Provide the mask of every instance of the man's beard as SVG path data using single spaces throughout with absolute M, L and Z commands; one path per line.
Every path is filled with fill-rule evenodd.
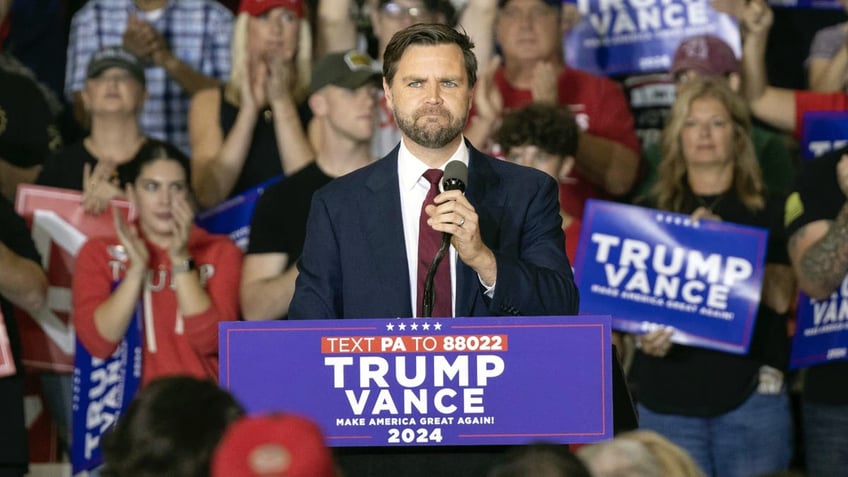
M 396 124 L 401 131 L 414 142 L 426 148 L 436 149 L 444 147 L 462 133 L 465 122 L 465 118 L 460 119 L 456 118 L 447 110 L 443 108 L 434 108 L 430 110 L 420 110 L 413 113 L 412 117 L 398 115 L 397 111 L 393 111 Z M 432 123 L 427 123 L 421 127 L 417 123 L 420 118 L 426 114 L 431 114 L 435 112 L 448 118 L 448 125 L 443 127 Z

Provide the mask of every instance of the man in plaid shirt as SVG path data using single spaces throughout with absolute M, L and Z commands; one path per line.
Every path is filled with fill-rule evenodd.
M 87 64 L 92 54 L 104 46 L 121 46 L 135 54 L 144 61 L 148 96 L 140 120 L 144 134 L 172 143 L 188 154 L 187 114 L 191 95 L 198 90 L 215 85 L 228 76 L 230 68 L 230 42 L 234 18 L 229 10 L 214 0 L 90 0 L 72 18 L 67 59 L 65 93 L 74 104 L 77 120 L 86 125 L 85 114 L 80 95 L 84 83 Z

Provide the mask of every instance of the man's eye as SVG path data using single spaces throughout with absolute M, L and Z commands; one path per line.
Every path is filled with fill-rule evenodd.
M 143 185 L 144 190 L 149 191 L 156 191 L 158 188 L 158 184 L 157 184 L 153 182 L 148 182 Z
M 413 81 L 409 83 L 408 82 L 408 86 L 413 88 L 417 88 L 421 87 L 421 82 L 419 81 Z

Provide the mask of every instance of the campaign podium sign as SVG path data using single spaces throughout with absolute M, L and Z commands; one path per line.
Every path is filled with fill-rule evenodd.
M 726 14 L 715 11 L 706 0 L 666 0 L 660 1 L 626 0 L 613 2 L 605 0 L 576 0 L 582 18 L 564 39 L 564 50 L 566 62 L 569 66 L 595 74 L 608 76 L 668 71 L 671 66 L 675 50 L 682 40 L 691 36 L 709 34 L 719 37 L 730 45 L 737 57 L 741 56 L 740 36 L 736 21 Z
M 645 333 L 661 325 L 674 326 L 673 342 L 740 354 L 746 353 L 751 339 L 760 299 L 768 234 L 766 229 L 710 220 L 692 221 L 689 216 L 617 203 L 589 200 L 585 209 L 575 268 L 575 274 L 581 298 L 581 313 L 612 315 L 612 328 L 631 333 Z
M 848 359 L 848 276 L 846 276 L 840 287 L 828 297 L 820 300 L 814 299 L 801 292 L 797 303 L 796 328 L 792 341 L 792 347 L 790 357 L 790 369 L 796 369 L 833 361 Z
M 612 438 L 612 407 L 610 322 L 607 316 L 566 316 L 562 317 L 514 317 L 426 319 L 409 318 L 246 322 L 224 322 L 220 324 L 220 385 L 234 394 L 250 413 L 296 411 L 318 422 L 330 446 L 345 447 L 482 445 L 513 445 L 541 440 L 563 443 L 586 443 Z

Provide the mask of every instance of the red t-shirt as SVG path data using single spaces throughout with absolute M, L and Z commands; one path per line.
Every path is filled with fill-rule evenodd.
M 801 90 L 795 90 L 796 116 L 794 135 L 796 139 L 800 139 L 803 129 L 803 116 L 807 112 L 848 111 L 848 94 L 842 92 L 830 93 L 823 93 Z
M 597 76 L 578 70 L 566 67 L 561 72 L 558 79 L 558 96 L 560 105 L 568 105 L 581 129 L 596 136 L 614 141 L 640 154 L 639 142 L 634 130 L 634 121 L 625 96 L 619 85 L 605 77 Z M 591 184 L 573 169 L 569 179 L 560 183 L 560 203 L 564 211 L 575 217 L 581 217 L 586 200 L 590 198 L 606 198 L 606 194 L 600 189 Z M 505 111 L 520 108 L 532 102 L 532 94 L 530 90 L 515 88 L 507 82 L 503 66 L 495 73 L 495 81 L 502 95 Z

